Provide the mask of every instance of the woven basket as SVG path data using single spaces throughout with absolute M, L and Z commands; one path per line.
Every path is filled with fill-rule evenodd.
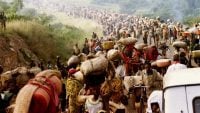
M 194 50 L 196 51 L 192 51 L 192 57 L 195 58 L 200 58 L 200 50 Z
M 106 50 L 113 49 L 115 44 L 113 41 L 106 41 L 102 43 L 102 46 L 104 50 Z

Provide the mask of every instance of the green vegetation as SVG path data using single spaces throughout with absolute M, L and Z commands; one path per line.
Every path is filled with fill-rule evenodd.
M 200 23 L 200 16 L 198 17 L 189 17 L 185 18 L 183 22 L 185 23 L 183 24 L 186 24 L 190 26 L 193 26 L 195 24 Z
M 195 17 L 199 17 L 200 15 L 200 4 L 199 0 L 93 0 L 92 3 L 94 4 L 98 4 L 102 5 L 107 4 L 115 4 L 119 6 L 120 8 L 120 12 L 125 13 L 133 14 L 137 15 L 141 15 L 153 17 L 159 16 L 163 18 L 164 19 L 168 19 L 168 18 L 179 21 L 183 21 L 184 18 Z
M 65 58 L 70 57 L 68 56 L 72 54 L 72 46 L 77 42 L 82 42 L 81 40 L 85 39 L 83 37 L 84 32 L 74 27 L 66 26 L 61 27 L 63 28 L 57 28 L 49 26 L 49 27 L 42 25 L 35 21 L 25 21 L 19 20 L 17 21 L 13 21 L 8 23 L 6 33 L 10 35 L 17 35 L 23 38 L 29 46 L 33 53 L 35 53 L 38 57 L 46 60 L 50 60 L 55 59 L 57 55 L 59 55 L 63 58 Z
M 14 0 L 11 3 L 0 0 L 0 7 L 5 13 L 8 19 L 7 23 L 7 27 L 6 31 L 1 31 L 0 35 L 5 37 L 13 36 L 11 37 L 20 36 L 26 42 L 32 52 L 35 53 L 38 58 L 43 59 L 46 61 L 49 60 L 53 61 L 58 55 L 62 57 L 63 58 L 69 58 L 72 53 L 72 48 L 75 43 L 79 43 L 81 46 L 83 41 L 86 36 L 90 36 L 91 34 L 79 28 L 76 27 L 78 26 L 73 26 L 69 24 L 60 23 L 56 21 L 53 21 L 55 17 L 54 16 L 50 16 L 46 14 L 39 14 L 36 10 L 32 9 L 21 9 L 23 5 L 18 2 L 21 0 Z

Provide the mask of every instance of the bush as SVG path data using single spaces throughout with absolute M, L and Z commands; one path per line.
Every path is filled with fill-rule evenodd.
M 185 23 L 183 24 L 186 24 L 190 26 L 191 26 L 197 23 L 200 23 L 200 16 L 198 17 L 189 17 L 185 18 L 183 22 Z
M 73 45 L 78 42 L 81 43 L 81 40 L 85 39 L 83 37 L 84 32 L 80 30 L 77 29 L 77 28 L 65 26 L 65 27 L 58 29 L 59 28 L 53 29 L 55 28 L 51 29 L 48 27 L 40 24 L 35 21 L 30 21 L 16 20 L 18 21 L 13 21 L 8 23 L 7 26 L 7 32 L 10 34 L 16 34 L 23 38 L 29 46 L 33 53 L 34 53 L 40 58 L 44 59 L 45 61 L 50 60 L 54 60 L 58 54 L 60 56 L 63 58 L 67 58 L 72 54 L 72 50 L 71 50 Z

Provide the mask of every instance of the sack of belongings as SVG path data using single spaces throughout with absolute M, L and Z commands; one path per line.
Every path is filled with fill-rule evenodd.
M 169 59 L 160 59 L 156 61 L 157 66 L 160 67 L 166 67 L 170 65 L 171 64 L 171 60 Z
M 107 56 L 108 60 L 115 60 L 119 58 L 119 51 L 114 49 L 112 49 L 108 51 Z
M 98 72 L 105 71 L 108 65 L 108 60 L 103 56 L 99 56 L 101 57 L 97 57 L 90 60 L 86 60 L 86 61 L 82 63 L 80 69 L 84 76 L 88 75 L 89 74 Z
M 129 89 L 135 85 L 138 85 L 142 83 L 142 76 L 125 76 L 124 78 L 124 82 L 123 82 L 126 90 L 129 91 Z
M 102 43 L 102 46 L 104 50 L 106 50 L 113 49 L 115 44 L 113 41 L 106 41 Z
M 103 55 L 104 57 L 105 55 L 106 54 L 102 51 L 98 51 L 95 55 L 97 57 L 99 57 Z
M 122 38 L 117 42 L 124 45 L 135 44 L 137 41 L 137 39 L 133 37 L 130 37 L 126 38 Z
M 155 61 L 151 63 L 151 66 L 157 66 L 157 62 Z
M 83 53 L 80 53 L 78 56 L 81 62 L 83 62 L 83 61 L 87 60 L 87 55 Z
M 76 78 L 75 79 L 81 82 L 83 82 L 84 78 L 83 73 L 82 75 L 81 71 L 79 71 L 74 74 L 72 75 Z
M 135 48 L 139 50 L 143 50 L 143 48 L 149 46 L 147 44 L 141 43 L 140 44 L 136 44 L 135 47 Z
M 177 47 L 182 48 L 186 47 L 187 45 L 185 42 L 181 41 L 176 41 L 173 43 L 173 47 Z
M 80 60 L 78 56 L 73 55 L 73 56 L 70 57 L 67 63 L 68 65 L 69 66 L 75 64 L 79 64 L 80 62 Z
M 196 51 L 192 51 L 192 57 L 195 58 L 200 58 L 200 50 L 194 50 Z

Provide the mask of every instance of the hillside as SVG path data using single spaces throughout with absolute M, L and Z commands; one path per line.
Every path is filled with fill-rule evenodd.
M 65 26 L 60 29 L 56 28 L 56 26 L 45 26 L 35 21 L 27 21 L 20 20 L 16 21 L 12 21 L 8 23 L 7 24 L 7 30 L 0 33 L 0 55 L 1 61 L 0 59 L 0 64 L 4 66 L 6 70 L 13 68 L 19 65 L 27 65 L 29 64 L 31 60 L 39 61 L 41 59 L 45 60 L 43 61 L 45 62 L 50 61 L 55 62 L 56 56 L 60 56 L 63 58 L 68 58 L 72 53 L 72 47 L 75 43 L 79 42 L 81 43 L 84 38 L 83 36 L 84 32 L 83 31 L 76 28 L 75 27 Z
M 77 42 L 81 48 L 83 42 L 85 38 L 90 38 L 93 31 L 98 32 L 96 33 L 101 34 L 102 29 L 101 26 L 94 22 L 93 21 L 79 18 L 75 18 L 67 16 L 63 11 L 60 11 L 59 7 L 54 7 L 54 6 L 58 0 L 52 1 L 50 5 L 49 3 L 48 0 L 44 0 L 40 5 L 37 5 L 37 1 L 39 3 L 41 2 L 35 0 L 28 4 L 23 3 L 23 7 L 21 6 L 22 0 L 19 1 L 15 0 L 10 0 L 10 3 L 6 0 L 0 0 L 0 11 L 4 10 L 7 17 L 7 27 L 6 31 L 0 30 L 0 59 L 1 57 L 0 64 L 6 69 L 4 70 L 9 70 L 18 66 L 25 66 L 29 65 L 31 60 L 35 60 L 37 63 L 42 59 L 46 64 L 48 60 L 55 64 L 55 60 L 57 56 L 61 56 L 62 60 L 65 62 L 67 58 L 71 56 L 72 52 L 72 48 Z M 43 5 L 46 7 L 37 7 Z M 29 7 L 29 5 L 33 6 L 35 7 Z M 47 10 L 48 8 L 52 10 Z M 49 6 L 45 4 L 49 4 L 49 5 Z
M 92 3 L 94 4 L 98 4 L 102 5 L 107 4 L 114 4 L 119 5 L 120 9 L 120 12 L 125 13 L 140 15 L 150 16 L 154 17 L 156 16 L 160 16 L 164 18 L 165 19 L 170 18 L 178 21 L 182 21 L 187 17 L 196 17 L 200 16 L 200 4 L 199 0 L 93 0 Z

